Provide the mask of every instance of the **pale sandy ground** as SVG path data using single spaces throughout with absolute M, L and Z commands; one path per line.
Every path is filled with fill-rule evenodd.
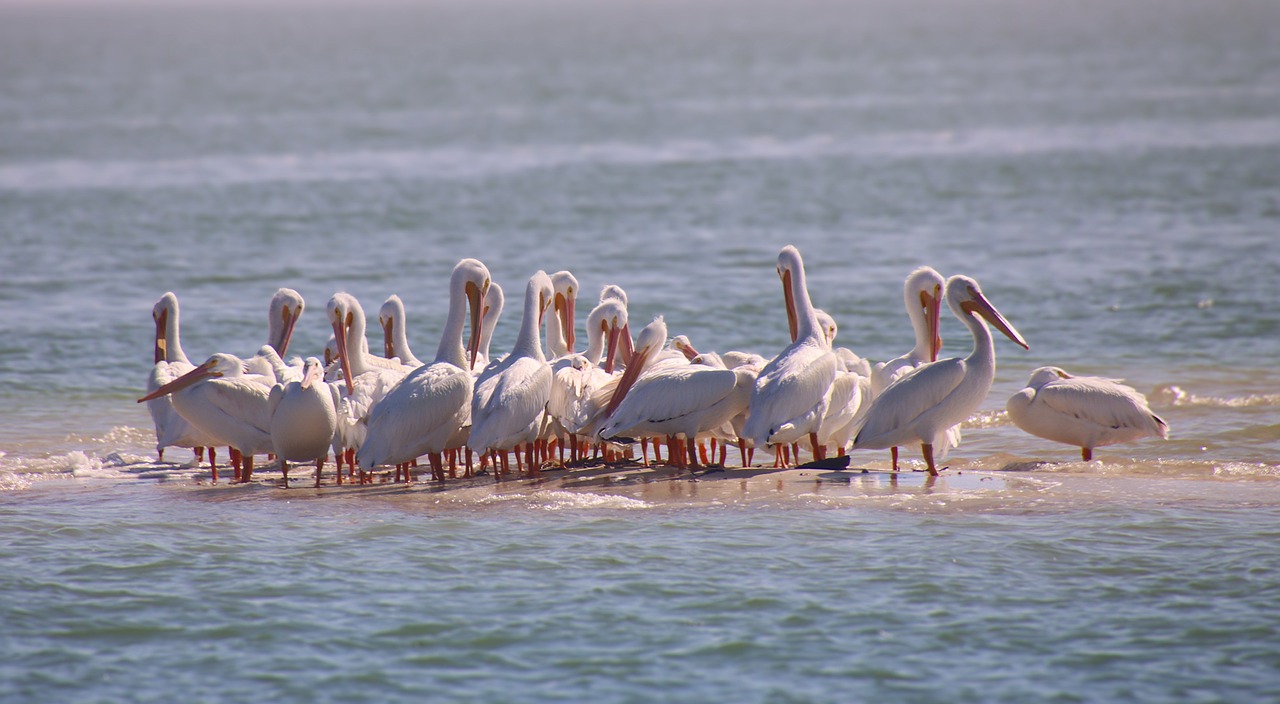
M 320 488 L 314 488 L 314 468 L 296 467 L 290 470 L 290 488 L 284 490 L 281 475 L 275 462 L 255 469 L 254 481 L 247 485 L 231 483 L 228 468 L 217 485 L 210 484 L 208 467 L 154 464 L 129 468 L 129 474 L 200 499 L 320 500 L 388 503 L 409 512 L 445 510 L 562 510 L 747 507 L 766 508 L 837 508 L 858 507 L 940 512 L 1056 513 L 1117 505 L 1146 506 L 1188 502 L 1223 507 L 1280 506 L 1280 482 L 1273 477 L 1175 476 L 1137 475 L 1098 464 L 1025 465 L 1016 471 L 951 469 L 932 479 L 924 472 L 853 468 L 844 470 L 801 468 L 783 470 L 759 467 L 702 470 L 695 473 L 662 465 L 644 467 L 632 462 L 579 468 L 546 470 L 534 478 L 512 473 L 498 481 L 490 474 L 434 482 L 425 466 L 417 469 L 427 475 L 410 484 L 392 482 L 390 472 L 380 472 L 372 485 L 335 484 L 332 464 L 327 465 Z

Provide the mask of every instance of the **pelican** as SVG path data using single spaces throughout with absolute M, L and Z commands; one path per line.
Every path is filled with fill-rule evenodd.
M 589 314 L 586 325 L 588 346 L 584 353 L 567 355 L 555 361 L 552 366 L 552 388 L 548 399 L 547 410 L 553 421 L 553 432 L 563 440 L 572 442 L 574 461 L 580 460 L 577 438 L 582 437 L 586 426 L 602 407 L 595 403 L 597 391 L 613 379 L 612 368 L 616 357 L 617 343 L 621 330 L 627 323 L 627 310 L 618 299 L 610 299 L 598 304 Z M 601 357 L 605 356 L 605 365 L 601 366 Z
M 528 472 L 535 472 L 533 443 L 538 437 L 551 388 L 552 372 L 542 350 L 540 339 L 540 329 L 544 315 L 553 304 L 556 293 L 550 277 L 543 271 L 537 271 L 527 283 L 521 328 L 512 351 L 501 361 L 491 364 L 476 381 L 471 402 L 471 428 L 468 444 L 482 455 L 492 450 L 507 451 L 527 444 Z
M 332 327 L 338 350 L 337 364 L 347 393 L 341 399 L 338 408 L 338 432 L 336 445 L 347 450 L 358 450 L 364 441 L 365 421 L 372 407 L 387 394 L 391 388 L 414 369 L 395 359 L 380 358 L 370 353 L 367 342 L 365 314 L 357 299 L 349 293 L 339 292 L 333 295 L 326 306 L 327 316 Z
M 172 394 L 174 406 L 181 415 L 204 433 L 237 451 L 243 458 L 239 482 L 251 481 L 254 454 L 265 454 L 273 450 L 270 428 L 271 413 L 268 404 L 270 389 L 244 372 L 245 362 L 234 355 L 219 352 L 191 371 L 139 399 L 142 402 Z
M 882 449 L 911 442 L 919 442 L 930 475 L 937 476 L 933 445 L 941 444 L 945 456 L 948 429 L 967 419 L 981 404 L 989 392 L 995 374 L 995 354 L 988 321 L 1014 342 L 1025 349 L 1030 348 L 1022 337 L 984 296 L 976 280 L 957 274 L 946 281 L 946 299 L 953 313 L 969 328 L 974 340 L 974 349 L 967 358 L 950 358 L 922 365 L 898 379 L 873 400 L 865 424 L 852 443 L 854 448 Z
M 921 266 L 910 273 L 904 283 L 904 304 L 914 332 L 915 344 L 911 351 L 893 359 L 876 365 L 871 374 L 871 397 L 877 396 L 896 380 L 923 364 L 936 362 L 942 343 L 939 332 L 940 323 L 941 293 L 946 281 L 937 271 L 927 266 Z M 890 447 L 893 471 L 898 470 L 898 447 Z M 957 425 L 952 443 L 957 445 L 959 432 Z
M 1011 421 L 1019 428 L 1033 435 L 1058 442 L 1080 447 L 1083 461 L 1091 461 L 1093 448 L 1150 437 L 1168 438 L 1169 427 L 1165 421 L 1152 413 L 1144 395 L 1117 380 L 1098 377 L 1074 376 L 1057 367 L 1042 367 L 1033 371 L 1026 387 L 1010 397 L 1006 407 Z
M 479 343 L 479 325 L 481 301 L 490 285 L 490 273 L 479 260 L 465 258 L 455 266 L 450 281 L 449 311 L 435 360 L 414 370 L 387 393 L 370 411 L 366 439 L 355 456 L 361 468 L 367 470 L 377 465 L 406 463 L 421 455 L 429 454 L 434 478 L 443 479 L 442 452 L 453 434 L 461 427 L 470 403 L 474 382 L 461 340 L 469 306 L 471 327 L 469 350 L 474 361 Z
M 679 353 L 674 364 L 654 365 L 655 355 L 666 342 L 667 327 L 660 317 L 642 329 L 632 358 L 604 412 L 604 422 L 598 434 L 601 439 L 629 441 L 638 436 L 665 436 L 669 439 L 685 439 L 688 449 L 689 466 L 698 467 L 695 441 L 699 434 L 722 430 L 731 419 L 747 407 L 755 377 L 745 370 L 737 371 L 690 363 Z M 676 462 L 683 467 L 683 457 Z M 724 436 L 732 432 L 724 429 Z
M 794 246 L 788 245 L 782 249 L 777 258 L 777 273 L 782 281 L 790 331 L 793 342 L 765 366 L 758 377 L 750 397 L 748 417 L 743 429 L 744 435 L 758 446 L 769 444 L 789 444 L 809 435 L 816 459 L 822 459 L 817 433 L 827 408 L 827 392 L 836 375 L 838 361 L 819 324 L 816 312 L 808 293 L 803 262 L 800 253 Z
M 496 282 L 491 282 L 490 286 L 484 295 L 481 314 L 479 344 L 475 356 L 471 361 L 471 366 L 474 371 L 473 376 L 478 376 L 490 363 L 490 351 L 491 341 L 498 322 L 505 306 L 505 297 L 502 287 Z
M 569 271 L 559 271 L 550 276 L 554 291 L 554 315 L 546 318 L 547 352 L 548 359 L 557 359 L 574 352 L 576 339 L 575 330 L 576 310 L 576 298 L 579 287 L 577 279 Z
M 154 365 L 148 377 L 147 392 L 151 393 L 195 368 L 182 349 L 179 334 L 179 306 L 176 294 L 167 291 L 153 307 L 153 319 L 155 324 Z M 203 449 L 207 446 L 215 480 L 216 478 L 216 452 L 214 448 L 215 440 L 184 419 L 175 409 L 171 398 L 164 396 L 147 401 L 147 407 L 154 423 L 157 441 L 156 446 L 159 461 L 164 462 L 164 448 L 169 446 L 193 448 L 198 461 L 203 460 Z
M 288 462 L 316 462 L 316 486 L 320 487 L 320 472 L 337 428 L 337 417 L 334 402 L 334 396 L 322 378 L 323 368 L 319 358 L 311 357 L 305 361 L 301 380 L 275 385 L 267 396 L 270 418 L 269 428 L 273 449 L 280 461 L 284 487 L 288 488 Z
M 399 295 L 393 294 L 386 299 L 379 311 L 379 321 L 384 333 L 384 356 L 389 359 L 398 358 L 401 364 L 414 368 L 421 366 L 422 362 L 413 355 L 408 344 L 406 330 L 406 316 L 404 304 Z
M 846 347 L 837 347 L 833 348 L 838 360 L 836 375 L 827 392 L 827 410 L 819 427 L 818 434 L 821 447 L 836 446 L 842 455 L 846 453 L 848 443 L 860 428 L 870 406 L 871 397 L 870 364 Z M 828 342 L 834 345 L 838 332 L 838 327 L 834 319 L 824 311 L 817 310 L 820 325 Z
M 279 288 L 269 301 L 268 320 L 268 338 L 267 343 L 278 357 L 282 358 L 286 354 L 295 326 L 305 307 L 304 299 L 296 290 L 288 288 Z M 260 353 L 245 360 L 247 373 L 275 378 L 280 368 L 264 355 Z M 283 381 L 296 380 L 300 374 L 300 369 L 288 374 L 288 378 L 276 380 Z
M 630 332 L 629 325 L 624 325 L 619 334 L 618 360 L 624 368 L 629 362 L 634 350 L 634 342 Z M 627 308 L 629 304 L 628 296 L 624 289 L 615 284 L 609 284 L 603 287 L 599 299 L 600 303 L 610 299 L 618 301 L 623 308 Z

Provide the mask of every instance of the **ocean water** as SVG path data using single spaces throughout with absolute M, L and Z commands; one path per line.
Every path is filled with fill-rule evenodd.
M 6 701 L 355 700 L 823 701 L 877 697 L 913 701 L 1264 701 L 1280 695 L 1276 541 L 1280 490 L 1280 6 L 1261 0 L 795 2 L 518 0 L 416 3 L 279 0 L 275 4 L 65 0 L 52 4 L 0 1 L 0 280 L 0 698 Z M 406 300 L 410 343 L 421 357 L 438 344 L 449 271 L 460 257 L 480 257 L 513 299 L 534 269 L 573 270 L 586 292 L 579 316 L 607 282 L 627 288 L 634 321 L 659 316 L 699 347 L 777 352 L 788 341 L 774 257 L 789 242 L 804 253 L 813 299 L 840 323 L 838 342 L 875 361 L 899 355 L 912 344 L 900 297 L 903 277 L 918 264 L 972 276 L 1032 345 L 1028 352 L 997 339 L 997 380 L 937 485 L 908 474 L 892 486 L 883 474 L 624 482 L 569 477 L 504 486 L 288 490 L 271 485 L 211 488 L 177 448 L 160 465 L 141 396 L 151 361 L 151 305 L 167 290 L 181 298 L 183 347 L 194 360 L 219 350 L 248 355 L 265 341 L 266 300 L 280 285 L 298 289 L 309 302 L 290 351 L 317 355 L 329 334 L 321 311 L 332 292 L 351 291 L 371 314 L 391 292 Z M 1126 379 L 1172 427 L 1171 437 L 1098 450 L 1095 462 L 1013 428 L 1002 409 L 1036 366 Z M 966 330 L 944 313 L 944 356 L 968 353 Z M 493 347 L 509 347 L 519 326 L 508 312 Z M 882 470 L 888 457 L 860 452 L 857 465 Z

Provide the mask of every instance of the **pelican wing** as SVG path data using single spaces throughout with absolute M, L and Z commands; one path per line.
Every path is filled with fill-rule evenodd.
M 1057 413 L 1115 430 L 1126 428 L 1145 431 L 1161 437 L 1167 437 L 1167 425 L 1150 411 L 1146 398 L 1134 389 L 1109 379 L 1094 377 L 1072 377 L 1053 381 L 1040 388 L 1035 399 Z
M 733 371 L 697 365 L 664 368 L 657 373 L 643 375 L 630 390 L 608 421 L 602 433 L 608 437 L 620 434 L 643 423 L 657 424 L 680 419 L 711 407 L 733 392 L 737 376 Z
M 900 377 L 873 400 L 864 425 L 854 440 L 854 448 L 885 448 L 918 440 L 913 428 L 923 415 L 939 406 L 964 381 L 966 364 L 962 358 L 951 358 L 920 366 Z
M 539 414 L 545 410 L 551 390 L 552 375 L 551 368 L 545 361 L 530 357 L 507 357 L 496 372 L 481 379 L 477 384 L 471 407 L 472 429 L 469 444 L 478 451 L 494 448 L 493 443 L 504 444 L 511 436 L 524 432 L 539 419 Z
M 366 437 L 358 452 L 359 465 L 367 470 L 374 466 L 407 462 L 429 452 L 439 452 L 460 423 L 457 418 L 470 401 L 474 381 L 470 373 L 448 362 L 436 362 L 417 369 L 405 377 L 369 410 Z
M 836 355 L 829 350 L 813 344 L 801 344 L 793 346 L 769 363 L 757 378 L 750 400 L 750 409 L 744 433 L 759 445 L 764 445 L 779 428 L 813 413 L 824 404 L 827 391 L 835 378 L 838 362 Z

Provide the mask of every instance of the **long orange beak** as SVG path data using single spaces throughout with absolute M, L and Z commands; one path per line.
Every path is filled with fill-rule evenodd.
M 970 287 L 970 293 L 975 296 L 975 300 L 962 303 L 961 308 L 969 313 L 974 313 L 980 316 L 1000 331 L 1016 344 L 1029 350 L 1029 345 L 1023 338 L 987 299 L 979 292 Z
M 630 367 L 634 353 L 634 341 L 630 332 L 628 323 L 621 328 L 620 341 L 620 353 L 622 362 Z
M 575 334 L 575 320 L 576 294 L 565 296 L 557 293 L 555 297 L 555 306 L 562 328 L 562 334 L 567 343 L 568 353 L 573 354 L 575 350 L 576 339 Z
M 784 297 L 791 339 L 793 343 L 798 339 L 798 314 L 792 287 L 791 270 L 785 270 L 782 275 L 782 280 L 784 291 Z
M 394 322 L 390 317 L 381 321 L 384 333 L 384 354 L 385 358 L 390 359 L 394 357 L 394 342 L 393 338 Z
M 650 348 L 646 348 L 633 355 L 617 386 L 613 395 L 603 414 L 603 418 L 608 419 L 621 403 L 644 369 L 644 363 L 650 352 Z
M 940 336 L 941 296 L 941 287 L 935 285 L 934 293 L 931 295 L 925 292 L 920 292 L 921 302 L 924 309 L 930 336 L 930 362 L 937 361 L 943 342 Z
M 471 331 L 467 349 L 469 360 L 469 369 L 473 371 L 480 343 L 481 300 L 487 291 L 488 283 L 483 286 L 484 290 L 469 281 L 465 290 L 470 310 L 471 324 Z
M 174 380 L 137 400 L 140 403 L 171 394 L 193 385 L 207 378 L 221 376 L 221 374 L 212 371 L 212 362 L 206 362 L 179 378 Z
M 339 360 L 346 384 L 347 394 L 350 395 L 354 392 L 354 385 L 350 362 L 346 337 L 346 330 L 342 320 L 333 320 L 333 327 Z
M 155 334 L 154 363 L 159 363 L 166 360 L 167 356 L 167 321 L 168 309 L 162 309 L 159 316 L 155 318 L 156 329 Z
M 272 342 L 272 346 L 282 358 L 286 353 L 298 318 L 288 306 L 285 306 L 282 311 L 283 329 L 280 340 Z
M 613 374 L 617 358 L 621 329 L 610 323 L 607 328 L 607 351 L 604 370 L 607 374 Z

